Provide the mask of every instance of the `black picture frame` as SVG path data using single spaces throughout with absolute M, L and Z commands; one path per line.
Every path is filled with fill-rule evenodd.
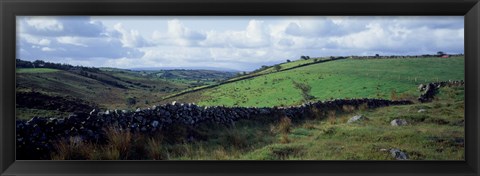
M 447 175 L 478 176 L 480 167 L 479 112 L 479 90 L 480 28 L 480 5 L 478 0 L 201 0 L 50 0 L 0 0 L 1 19 L 0 24 L 1 53 L 0 64 L 0 167 L 1 175 L 133 175 L 337 175 Z M 15 47 L 16 15 L 232 15 L 236 16 L 265 15 L 400 15 L 459 15 L 465 17 L 465 118 L 466 128 L 465 141 L 465 161 L 15 161 Z

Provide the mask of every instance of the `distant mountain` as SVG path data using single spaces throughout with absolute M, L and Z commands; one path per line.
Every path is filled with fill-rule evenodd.
M 144 67 L 140 68 L 131 68 L 128 70 L 137 71 L 150 71 L 167 70 L 209 70 L 227 72 L 241 72 L 238 70 L 225 68 L 213 67 Z

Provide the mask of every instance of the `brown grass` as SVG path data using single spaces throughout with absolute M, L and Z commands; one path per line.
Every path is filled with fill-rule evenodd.
M 336 124 L 336 117 L 337 119 L 336 115 L 336 111 L 332 110 L 328 112 L 328 116 L 327 121 L 329 124 Z
M 163 153 L 162 144 L 161 146 L 161 141 L 162 139 L 149 138 L 146 145 L 148 149 L 147 150 L 150 158 L 154 160 L 162 160 L 169 159 Z
M 278 125 L 278 129 L 280 133 L 285 134 L 291 133 L 290 132 L 292 127 L 292 123 L 291 119 L 287 117 L 283 117 L 280 121 Z
M 364 103 L 358 106 L 358 108 L 359 110 L 364 111 L 368 109 L 369 109 L 368 104 L 369 103 Z
M 111 128 L 107 128 L 109 129 L 105 130 L 107 135 L 108 139 L 107 139 L 110 146 L 114 149 L 118 150 L 120 153 L 120 158 L 126 159 L 128 157 L 130 150 L 132 146 L 132 135 L 129 130 L 122 130 Z
M 62 140 L 54 145 L 56 152 L 51 155 L 52 160 L 86 160 L 91 159 L 91 154 L 95 147 L 91 144 L 83 142 L 84 141 L 79 141 L 79 139 L 74 137 L 71 137 L 67 140 Z
M 352 105 L 343 105 L 342 108 L 343 111 L 348 113 L 353 112 L 356 110 L 356 107 Z

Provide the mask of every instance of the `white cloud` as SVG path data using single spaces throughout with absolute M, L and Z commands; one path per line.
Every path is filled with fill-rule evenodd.
M 202 46 L 209 47 L 224 47 L 245 48 L 253 48 L 266 47 L 271 45 L 270 40 L 271 37 L 269 33 L 268 29 L 266 25 L 265 26 L 263 21 L 252 19 L 243 31 L 224 31 L 220 32 L 216 31 L 211 31 L 207 32 L 207 37 L 205 41 L 201 43 Z
M 177 19 L 175 19 L 167 21 L 167 30 L 166 32 L 154 31 L 152 35 L 152 39 L 153 39 L 152 43 L 154 43 L 162 45 L 167 45 L 190 46 L 196 46 L 200 43 L 199 42 L 206 39 L 206 34 L 204 33 L 206 32 L 193 30 L 184 26 L 184 25 L 181 21 Z
M 29 59 L 48 58 L 56 59 L 65 58 L 70 63 L 87 64 L 94 61 L 96 66 L 107 66 L 127 68 L 132 67 L 149 67 L 156 66 L 167 67 L 184 66 L 188 67 L 203 66 L 234 67 L 239 69 L 252 70 L 261 65 L 269 65 L 290 60 L 298 59 L 302 55 L 317 56 L 391 54 L 397 55 L 406 54 L 431 54 L 441 50 L 450 53 L 463 53 L 463 42 L 464 38 L 463 17 L 298 17 L 232 17 L 232 21 L 227 17 L 222 17 L 218 22 L 214 16 L 191 19 L 180 17 L 174 19 L 168 18 L 132 21 L 111 17 L 112 21 L 96 18 L 92 20 L 88 17 L 65 17 L 19 18 L 18 34 L 19 58 Z
M 64 27 L 58 20 L 53 17 L 30 17 L 26 19 L 26 23 L 30 26 L 31 26 L 38 30 L 47 31 L 62 31 Z
M 27 42 L 31 44 L 38 45 L 47 46 L 45 45 L 50 45 L 51 41 L 49 39 L 37 37 L 35 36 L 25 34 L 23 37 L 23 39 Z
M 57 42 L 61 44 L 66 44 L 79 46 L 83 47 L 87 47 L 89 46 L 83 43 L 87 42 L 82 39 L 83 38 L 78 37 L 74 37 L 67 36 L 63 37 L 60 37 L 56 38 Z
M 55 51 L 56 50 L 48 47 L 42 47 L 41 51 L 42 50 L 43 51 L 47 51 L 47 52 L 51 51 Z
M 129 30 L 125 29 L 121 23 L 118 23 L 112 27 L 121 34 L 121 41 L 124 47 L 144 47 L 149 45 L 147 41 L 143 38 L 137 30 Z

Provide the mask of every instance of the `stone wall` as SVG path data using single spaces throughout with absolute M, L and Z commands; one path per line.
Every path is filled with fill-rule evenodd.
M 418 88 L 419 90 L 424 92 L 419 96 L 418 100 L 423 103 L 426 102 L 431 102 L 436 94 L 438 93 L 438 89 L 442 87 L 446 87 L 463 86 L 465 85 L 465 82 L 462 80 L 456 81 L 448 80 L 450 81 L 435 82 L 427 84 L 420 84 Z
M 190 139 L 196 137 L 192 130 L 201 125 L 213 126 L 211 125 L 221 125 L 229 127 L 234 126 L 236 121 L 244 119 L 263 121 L 275 121 L 283 117 L 288 117 L 295 121 L 310 117 L 315 113 L 336 110 L 341 110 L 345 105 L 357 107 L 363 105 L 368 105 L 369 108 L 374 108 L 392 105 L 400 105 L 411 104 L 411 101 L 394 101 L 379 99 L 350 99 L 344 100 L 339 99 L 335 100 L 304 104 L 300 106 L 288 107 L 259 108 L 251 107 L 225 107 L 221 106 L 209 107 L 203 107 L 192 104 L 184 104 L 174 103 L 158 106 L 154 106 L 147 109 L 138 109 L 134 112 L 130 112 L 126 110 L 112 110 L 103 111 L 93 110 L 89 113 L 76 113 L 64 118 L 51 118 L 35 117 L 29 120 L 16 120 L 17 159 L 48 159 L 50 153 L 53 149 L 53 142 L 62 139 L 74 139 L 78 141 L 88 141 L 103 144 L 106 140 L 105 128 L 111 128 L 149 135 L 157 133 L 162 133 L 167 134 L 174 133 L 180 128 L 188 130 L 185 138 Z

